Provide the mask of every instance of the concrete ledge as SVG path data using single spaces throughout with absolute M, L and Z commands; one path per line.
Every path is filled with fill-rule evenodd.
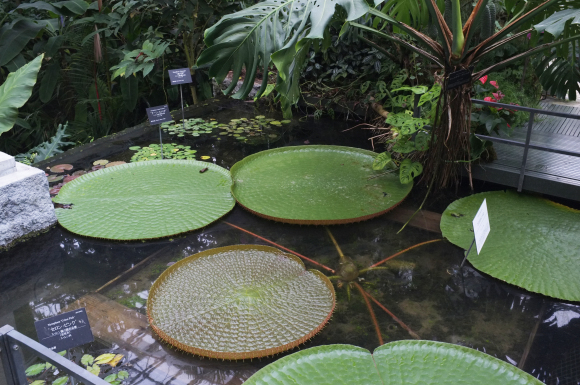
M 14 157 L 11 156 L 4 153 L 0 152 L 0 177 L 16 172 L 15 161 Z
M 44 171 L 17 162 L 14 167 L 15 171 L 0 177 L 0 247 L 5 247 L 28 234 L 41 231 L 53 225 L 56 221 L 53 204 L 50 198 L 48 183 Z

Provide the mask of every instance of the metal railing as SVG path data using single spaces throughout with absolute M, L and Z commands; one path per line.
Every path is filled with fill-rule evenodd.
M 29 385 L 25 372 L 25 365 L 21 350 L 25 347 L 32 350 L 39 357 L 45 360 L 53 365 L 63 372 L 87 385 L 111 385 L 97 376 L 90 373 L 86 370 L 35 341 L 17 331 L 11 325 L 6 325 L 0 328 L 0 356 L 6 379 L 8 385 Z
M 475 99 L 471 99 L 473 104 L 477 104 L 526 112 L 530 112 L 525 142 L 485 135 L 475 134 L 478 138 L 494 142 L 517 146 L 524 147 L 524 151 L 520 168 L 518 187 L 518 192 L 522 191 L 525 174 L 528 153 L 529 149 L 533 149 L 560 154 L 580 157 L 580 152 L 566 150 L 553 147 L 531 144 L 531 137 L 535 114 L 547 115 L 580 120 L 580 115 L 576 115 L 565 113 L 549 111 L 521 106 L 507 104 L 495 102 L 491 102 Z

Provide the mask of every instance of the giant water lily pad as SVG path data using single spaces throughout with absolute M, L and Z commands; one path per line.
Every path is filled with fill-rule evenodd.
M 313 145 L 280 148 L 264 151 L 247 157 L 233 166 L 231 171 L 234 182 L 232 191 L 236 199 L 241 205 L 260 216 L 288 223 L 317 224 L 350 223 L 370 218 L 385 213 L 401 202 L 411 190 L 412 183 L 402 185 L 395 173 L 373 178 L 382 172 L 371 169 L 376 153 L 366 150 L 348 147 Z
M 320 331 L 330 318 L 335 305 L 335 296 L 333 286 L 326 276 L 315 270 L 306 271 L 301 259 L 272 247 L 252 245 L 240 245 L 211 249 L 198 253 L 174 264 L 161 275 L 151 288 L 147 304 L 147 311 L 151 326 L 163 340 L 187 352 L 215 358 L 230 359 L 241 359 L 266 356 L 290 349 L 306 341 Z
M 53 200 L 57 203 L 72 204 L 72 209 L 57 209 L 56 214 L 60 224 L 74 233 L 94 237 L 121 240 L 148 239 L 168 236 L 200 228 L 207 225 L 224 215 L 232 209 L 235 202 L 230 193 L 231 179 L 228 171 L 214 164 L 189 160 L 156 160 L 121 165 L 103 169 L 81 176 L 64 186 Z M 198 171 L 208 167 L 208 172 L 201 173 Z
M 311 348 L 287 356 L 261 369 L 246 381 L 244 385 L 321 385 L 352 384 L 379 385 L 454 385 L 458 384 L 473 385 L 542 385 L 540 381 L 510 364 L 478 351 L 464 347 L 445 343 L 430 341 L 416 341 L 412 340 L 388 343 L 376 349 L 372 355 L 368 350 L 350 345 L 328 345 Z
M 465 249 L 469 247 L 474 237 L 472 221 L 483 200 L 487 199 L 487 204 L 491 230 L 479 256 L 473 247 L 468 257 L 469 261 L 478 269 L 494 277 L 537 293 L 567 300 L 580 301 L 580 211 L 544 199 L 510 191 L 495 191 L 477 194 L 453 202 L 442 215 L 441 228 L 443 235 L 451 242 Z

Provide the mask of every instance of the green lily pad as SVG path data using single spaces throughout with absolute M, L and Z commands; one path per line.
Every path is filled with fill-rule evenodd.
M 280 359 L 268 365 L 257 372 L 246 381 L 244 385 L 324 385 L 347 384 L 382 385 L 409 385 L 413 384 L 434 385 L 468 384 L 473 385 L 542 385 L 539 380 L 508 363 L 473 349 L 441 342 L 408 340 L 389 343 L 377 348 L 372 355 L 368 350 L 350 345 L 326 345 L 303 350 Z
M 152 286 L 147 303 L 147 313 L 152 328 L 163 340 L 184 351 L 208 357 L 226 359 L 243 359 L 272 355 L 292 348 L 306 341 L 319 332 L 329 320 L 335 307 L 335 294 L 332 284 L 326 276 L 316 270 L 306 270 L 301 260 L 296 256 L 284 253 L 273 247 L 253 245 L 237 245 L 206 250 L 175 263 L 162 273 Z
M 203 227 L 223 216 L 233 208 L 235 202 L 230 193 L 231 179 L 228 171 L 211 163 L 186 160 L 156 160 L 124 164 L 99 170 L 79 177 L 64 186 L 53 200 L 57 203 L 72 205 L 72 209 L 55 209 L 56 215 L 61 225 L 74 233 L 92 237 L 121 240 L 149 239 L 173 235 Z M 199 173 L 202 168 L 208 168 L 207 172 Z
M 234 184 L 232 191 L 235 198 L 242 206 L 260 216 L 283 222 L 305 224 L 331 224 L 356 222 L 380 215 L 390 210 L 400 203 L 412 189 L 412 183 L 404 185 L 400 183 L 398 176 L 390 174 L 376 178 L 368 179 L 382 173 L 371 168 L 377 154 L 363 149 L 335 146 L 310 145 L 272 149 L 249 156 L 234 165 L 231 169 Z
M 467 259 L 478 269 L 492 276 L 531 291 L 557 298 L 573 301 L 580 301 L 580 255 L 578 251 L 580 247 L 580 211 L 544 199 L 510 191 L 495 191 L 477 194 L 453 202 L 442 215 L 441 228 L 443 235 L 451 242 L 464 249 L 468 249 L 474 237 L 472 221 L 483 200 L 487 199 L 487 204 L 491 230 L 479 256 L 474 246 Z

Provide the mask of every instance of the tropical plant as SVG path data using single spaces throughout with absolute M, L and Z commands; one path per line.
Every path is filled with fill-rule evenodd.
M 206 250 L 175 263 L 158 278 L 150 289 L 147 304 L 147 313 L 151 327 L 163 340 L 185 351 L 213 358 L 230 359 L 244 359 L 271 355 L 296 347 L 316 335 L 329 322 L 335 307 L 335 295 L 332 283 L 317 270 L 306 270 L 300 258 L 269 246 L 253 245 L 236 245 Z
M 515 385 L 519 384 L 542 385 L 540 381 L 509 363 L 476 350 L 451 344 L 433 341 L 395 341 L 379 347 L 371 354 L 368 350 L 350 345 L 325 345 L 303 350 L 282 358 L 268 365 L 257 372 L 244 383 L 248 385 L 281 385 L 285 384 L 304 385 L 315 383 L 321 385 L 345 384 L 390 385 L 421 384 L 427 385 L 444 384 L 460 384 L 483 385 L 492 384 Z
M 16 155 L 15 158 L 19 162 L 30 165 L 30 164 L 37 163 L 52 157 L 60 153 L 62 153 L 67 146 L 74 145 L 74 143 L 66 141 L 65 139 L 70 136 L 66 133 L 68 126 L 66 123 L 64 126 L 60 125 L 59 126 L 54 136 L 48 141 L 42 143 L 32 148 L 26 153 Z
M 237 201 L 243 206 L 259 216 L 287 223 L 308 224 L 332 224 L 356 222 L 378 216 L 394 208 L 408 195 L 412 188 L 412 183 L 402 184 L 397 176 L 388 175 L 378 179 L 379 173 L 371 168 L 377 154 L 367 150 L 342 146 L 309 145 L 284 147 L 263 151 L 249 156 L 236 163 L 230 170 L 234 182 L 232 193 Z
M 86 370 L 92 374 L 97 376 L 102 375 L 105 381 L 113 385 L 120 385 L 129 377 L 129 373 L 124 370 L 114 370 L 124 357 L 122 354 L 106 353 L 95 357 L 89 354 L 84 354 L 77 363 L 82 366 L 85 366 Z M 69 383 L 69 377 L 60 375 L 56 367 L 47 362 L 32 365 L 27 368 L 25 372 L 28 377 L 35 377 L 39 378 L 30 383 L 33 385 L 43 385 L 50 382 L 54 385 L 64 385 Z M 66 355 L 66 350 L 58 353 L 62 356 Z
M 433 128 L 424 179 L 431 186 L 446 187 L 456 179 L 459 164 L 466 162 L 470 171 L 470 93 L 473 81 L 493 71 L 532 55 L 558 47 L 566 46 L 580 37 L 573 28 L 566 28 L 580 11 L 568 8 L 578 3 L 574 1 L 548 0 L 533 8 L 525 6 L 497 32 L 477 44 L 475 38 L 485 14 L 489 17 L 488 0 L 478 0 L 466 22 L 462 23 L 460 0 L 451 0 L 451 20 L 448 25 L 435 0 L 425 1 L 437 38 L 432 38 L 376 9 L 381 2 L 377 0 L 370 6 L 366 1 L 324 0 L 307 1 L 287 0 L 267 0 L 225 17 L 205 32 L 206 49 L 199 58 L 198 64 L 211 64 L 210 75 L 221 81 L 233 69 L 233 78 L 238 78 L 245 66 L 246 77 L 240 89 L 233 97 L 242 98 L 250 92 L 258 66 L 262 66 L 266 72 L 271 62 L 278 68 L 278 79 L 276 89 L 279 92 L 285 116 L 291 114 L 291 105 L 297 102 L 299 95 L 298 81 L 306 55 L 315 40 L 324 38 L 324 34 L 337 9 L 342 8 L 346 14 L 347 23 L 343 26 L 342 33 L 353 27 L 369 32 L 418 54 L 444 71 L 444 90 L 437 109 L 437 119 Z M 477 66 L 482 57 L 495 51 L 507 43 L 529 33 L 542 40 L 532 48 L 474 73 L 468 72 L 464 84 L 458 83 L 454 88 L 448 80 L 452 73 Z M 369 15 L 402 31 L 414 39 L 410 42 L 384 29 L 366 26 L 356 20 L 365 15 Z M 537 17 L 554 8 L 563 10 L 533 28 L 525 28 Z M 259 93 L 264 92 L 266 84 L 262 84 Z
M 13 127 L 18 116 L 18 108 L 22 107 L 27 102 L 31 95 L 33 87 L 36 83 L 37 77 L 44 55 L 40 55 L 34 60 L 18 69 L 17 71 L 9 74 L 6 80 L 0 87 L 0 135 L 5 132 L 9 131 Z
M 351 291 L 357 291 L 361 296 L 365 303 L 374 327 L 379 345 L 382 345 L 384 342 L 380 327 L 371 303 L 373 303 L 386 313 L 396 322 L 413 338 L 420 339 L 419 335 L 415 332 L 374 297 L 364 286 L 364 280 L 359 278 L 364 274 L 373 271 L 389 270 L 388 265 L 396 261 L 390 260 L 418 247 L 440 241 L 442 239 L 436 239 L 422 242 L 407 248 L 365 268 L 359 268 L 351 258 L 344 255 L 339 245 L 330 230 L 326 228 L 329 237 L 336 249 L 339 257 L 338 266 L 336 270 L 261 236 L 241 227 L 225 221 L 224 223 L 236 229 L 251 235 L 280 249 L 295 255 L 312 264 L 332 274 L 328 278 L 332 281 L 336 281 L 339 288 L 345 287 L 349 301 L 351 296 Z
M 580 265 L 571 262 L 577 259 L 577 235 L 580 211 L 537 197 L 517 193 L 513 191 L 495 191 L 476 194 L 457 200 L 449 205 L 442 215 L 441 228 L 444 237 L 460 247 L 467 250 L 473 239 L 473 219 L 485 198 L 488 208 L 491 231 L 481 251 L 469 253 L 467 257 L 474 267 L 492 276 L 530 291 L 570 301 L 580 301 L 580 284 L 576 278 L 580 272 Z M 527 266 L 526 271 L 522 270 L 521 266 Z
M 176 160 L 170 159 L 128 163 L 102 169 L 81 176 L 63 187 L 53 201 L 65 205 L 73 205 L 70 209 L 56 209 L 56 216 L 61 225 L 71 231 L 85 236 L 109 239 L 128 240 L 159 238 L 197 229 L 205 226 L 229 212 L 234 206 L 235 202 L 230 193 L 231 177 L 228 171 L 212 163 L 190 160 Z

